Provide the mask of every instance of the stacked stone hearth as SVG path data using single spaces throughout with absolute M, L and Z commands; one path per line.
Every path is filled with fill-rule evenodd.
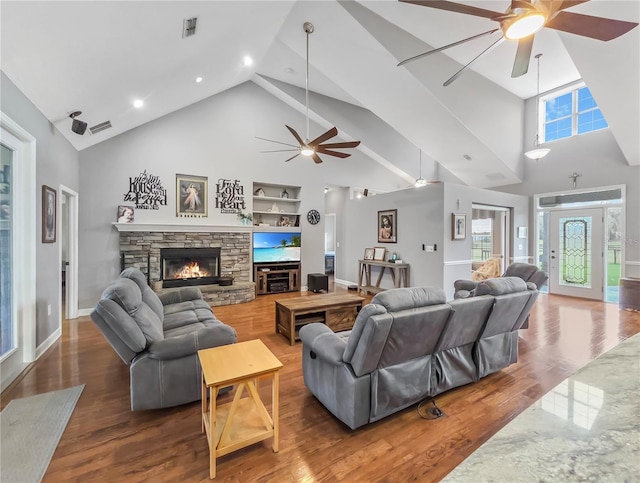
M 246 232 L 148 232 L 138 231 L 132 232 L 120 231 L 119 236 L 120 253 L 124 255 L 123 262 L 124 268 L 138 267 L 146 276 L 148 272 L 152 288 L 156 281 L 160 280 L 160 249 L 165 248 L 206 248 L 221 247 L 220 258 L 221 276 L 231 276 L 234 280 L 232 286 L 206 285 L 199 286 L 205 299 L 212 305 L 223 305 L 247 302 L 255 298 L 255 284 L 250 280 L 251 272 L 250 233 Z

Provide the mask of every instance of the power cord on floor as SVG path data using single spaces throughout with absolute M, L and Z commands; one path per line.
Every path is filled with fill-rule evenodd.
M 440 408 L 436 404 L 434 399 L 425 399 L 418 404 L 417 411 L 419 415 L 422 419 L 436 419 L 440 418 L 444 416 L 444 414 Z M 425 408 L 424 407 L 427 403 L 432 403 L 433 407 Z

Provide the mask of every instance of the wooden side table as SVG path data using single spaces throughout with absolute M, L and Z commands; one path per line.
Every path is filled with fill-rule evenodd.
M 202 431 L 206 433 L 210 454 L 210 478 L 216 478 L 216 458 L 263 440 L 273 437 L 272 451 L 278 452 L 278 440 L 279 434 L 278 417 L 279 395 L 279 370 L 284 366 L 259 339 L 197 351 L 202 369 Z M 268 412 L 259 396 L 257 385 L 258 378 L 272 377 L 272 412 Z M 217 406 L 216 399 L 220 389 L 232 385 L 236 386 L 236 392 L 232 402 Z M 246 389 L 247 397 L 242 397 Z

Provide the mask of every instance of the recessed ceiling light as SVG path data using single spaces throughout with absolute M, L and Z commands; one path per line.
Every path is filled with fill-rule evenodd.
M 253 63 L 253 59 L 249 56 L 245 56 L 243 60 L 244 66 L 251 66 Z
M 195 80 L 196 83 L 201 83 L 203 81 L 203 77 L 197 77 Z
M 143 100 L 139 99 L 135 99 L 137 100 L 134 100 L 133 105 L 135 108 L 141 108 L 144 104 Z

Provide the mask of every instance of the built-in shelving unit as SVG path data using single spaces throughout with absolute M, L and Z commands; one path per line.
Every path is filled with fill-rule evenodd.
M 301 187 L 296 186 L 255 182 L 253 184 L 253 224 L 257 226 L 266 227 L 282 227 L 286 228 L 299 227 L 300 223 L 300 214 L 299 210 L 301 201 L 300 196 Z

